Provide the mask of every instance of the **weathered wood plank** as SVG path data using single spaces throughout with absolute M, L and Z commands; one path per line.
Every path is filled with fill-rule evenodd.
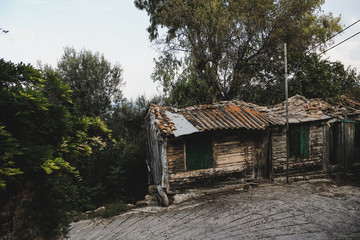
M 305 158 L 293 157 L 289 159 L 289 173 L 305 173 L 311 171 L 321 170 L 323 165 L 324 151 L 324 140 L 323 129 L 321 125 L 312 123 L 310 126 L 309 133 L 309 156 Z M 286 136 L 285 132 L 281 133 L 273 134 L 272 137 L 273 171 L 275 176 L 285 174 L 286 168 Z
M 215 156 L 216 162 L 216 166 L 219 167 L 230 166 L 234 166 L 237 164 L 240 166 L 246 164 L 252 164 L 253 162 L 255 150 L 255 144 L 253 139 L 249 136 L 250 139 L 246 139 L 244 135 L 243 137 L 237 136 L 224 136 L 215 138 L 214 149 Z
M 187 189 L 191 189 L 199 187 L 203 187 L 207 186 L 208 187 L 220 181 L 223 181 L 229 178 L 234 178 L 245 177 L 246 172 L 249 172 L 248 165 L 245 164 L 241 165 L 228 166 L 219 168 L 200 169 L 200 170 L 187 171 L 176 173 L 170 174 L 169 179 L 169 189 L 168 193 L 172 194 L 173 193 L 177 193 L 183 190 Z
M 179 189 L 187 187 L 193 188 L 196 185 L 203 183 L 209 179 L 224 179 L 228 177 L 233 177 L 234 174 L 241 177 L 248 176 L 254 177 L 254 165 L 257 160 L 256 171 L 259 177 L 269 175 L 264 171 L 267 171 L 268 151 L 267 144 L 263 145 L 263 137 L 268 135 L 263 133 L 243 132 L 237 132 L 238 135 L 230 135 L 235 132 L 228 132 L 221 135 L 213 135 L 213 146 L 214 168 L 191 171 L 186 171 L 185 143 L 184 140 L 180 139 L 168 142 L 168 151 L 167 155 L 168 159 L 169 179 L 169 190 Z M 266 151 L 265 155 L 262 151 Z
M 180 139 L 178 140 L 168 142 L 167 154 L 169 171 L 170 174 L 178 172 L 183 171 L 185 170 L 184 157 L 184 141 Z

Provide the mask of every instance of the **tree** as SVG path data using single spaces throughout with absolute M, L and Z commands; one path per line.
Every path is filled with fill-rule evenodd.
M 121 201 L 133 201 L 143 197 L 144 189 L 144 184 L 147 180 L 144 160 L 146 153 L 136 143 L 134 139 L 139 135 L 140 124 L 127 125 L 133 120 L 137 123 L 142 123 L 143 117 L 139 119 L 137 114 L 132 107 L 128 108 L 128 101 L 122 97 L 121 87 L 123 86 L 122 73 L 122 68 L 118 65 L 113 66 L 105 59 L 103 55 L 86 50 L 82 50 L 78 52 L 71 48 L 66 48 L 63 56 L 58 65 L 57 72 L 64 82 L 68 83 L 73 92 L 73 100 L 78 114 L 82 114 L 88 116 L 100 116 L 114 131 L 114 138 L 116 142 L 109 140 L 101 142 L 92 148 L 93 154 L 84 161 L 79 162 L 77 166 L 83 179 L 81 185 L 77 186 L 79 194 L 88 199 L 78 206 L 79 210 L 84 211 L 101 206 L 105 203 Z M 131 176 L 139 176 L 138 172 L 143 175 L 139 178 L 130 180 Z M 135 136 L 129 137 L 128 132 L 133 132 Z M 125 117 L 120 119 L 119 114 Z M 141 186 L 141 189 L 133 187 Z M 46 67 L 43 68 L 46 73 Z M 120 105 L 125 107 L 119 108 Z M 141 180 L 145 177 L 145 181 Z
M 294 75 L 289 80 L 289 84 L 290 94 L 299 94 L 309 98 L 322 98 L 331 100 L 331 99 L 335 100 L 342 95 L 349 94 L 360 85 L 360 82 L 355 69 L 348 67 L 347 70 L 341 62 L 332 62 L 328 60 L 321 60 L 316 54 L 312 55 L 297 56 L 297 58 L 292 60 L 291 68 L 294 69 Z
M 151 42 L 156 40 L 156 44 L 162 48 L 163 53 L 157 61 L 153 79 L 163 85 L 166 94 L 171 95 L 174 90 L 178 94 L 187 92 L 195 82 L 201 86 L 202 92 L 208 96 L 204 99 L 206 102 L 248 97 L 243 89 L 251 88 L 253 83 L 269 84 L 263 75 L 274 76 L 282 68 L 277 68 L 282 61 L 283 51 L 283 42 L 287 43 L 290 55 L 294 53 L 303 53 L 314 48 L 320 43 L 324 42 L 335 32 L 342 30 L 339 24 L 340 18 L 334 18 L 331 14 L 327 15 L 321 14 L 321 5 L 325 2 L 321 0 L 294 0 L 290 1 L 286 0 L 272 1 L 228 0 L 224 1 L 218 0 L 135 0 L 135 4 L 139 9 L 147 11 L 150 17 L 150 25 L 148 29 Z M 184 80 L 190 71 L 193 80 Z M 161 35 L 160 27 L 166 28 L 166 32 Z M 159 71 L 165 65 L 169 66 L 163 71 Z M 324 44 L 323 48 L 328 45 Z
M 47 76 L 48 80 L 44 80 L 42 74 L 30 65 L 21 64 L 14 64 L 0 59 L 0 66 L 0 200 L 1 212 L 9 213 L 0 215 L 0 234 L 7 239 L 32 239 L 36 236 L 45 239 L 54 239 L 59 236 L 61 229 L 65 230 L 67 225 L 66 211 L 70 209 L 73 201 L 70 196 L 77 194 L 68 186 L 81 178 L 77 169 L 74 167 L 80 159 L 91 154 L 92 150 L 91 140 L 96 136 L 103 136 L 108 137 L 108 132 L 104 131 L 103 124 L 99 119 L 73 115 L 71 100 L 71 90 L 58 79 L 55 73 Z M 90 135 L 90 130 L 98 135 Z M 48 98 L 50 91 L 52 98 Z
M 67 47 L 61 59 L 58 63 L 58 67 L 56 70 L 63 82 L 68 83 L 73 92 L 72 97 L 74 104 L 79 115 L 86 115 L 90 117 L 99 116 L 104 120 L 108 115 L 112 107 L 112 104 L 119 102 L 122 98 L 122 87 L 124 84 L 122 77 L 122 69 L 119 64 L 113 65 L 102 55 L 84 49 L 78 52 L 75 49 Z
M 288 77 L 289 89 L 289 96 L 299 94 L 309 98 L 322 98 L 331 101 L 335 101 L 339 100 L 341 95 L 356 96 L 356 90 L 360 85 L 359 77 L 357 75 L 356 70 L 349 67 L 345 68 L 341 62 L 333 62 L 321 59 L 317 54 L 292 54 L 288 61 L 289 62 L 288 67 L 289 71 L 293 73 Z M 278 70 L 274 69 L 273 74 L 269 75 L 264 72 L 260 74 L 267 81 L 259 82 L 255 81 L 245 88 L 241 89 L 241 92 L 244 97 L 243 100 L 246 101 L 255 102 L 262 105 L 272 105 L 284 101 L 284 79 L 282 66 L 275 66 Z
M 119 188 L 119 183 L 118 178 L 121 177 L 122 195 L 128 201 L 143 199 L 147 191 L 147 168 L 145 160 L 147 158 L 146 147 L 146 128 L 144 122 L 145 116 L 149 107 L 150 102 L 157 102 L 161 99 L 155 98 L 148 100 L 143 96 L 139 96 L 135 101 L 130 101 L 125 99 L 115 106 L 114 107 L 114 111 L 108 122 L 109 127 L 113 130 L 113 136 L 117 139 L 117 143 L 113 149 L 117 154 L 116 159 L 111 166 L 111 170 L 108 175 L 107 184 L 109 190 Z
M 74 93 L 72 98 L 76 108 L 76 115 L 100 116 L 112 130 L 113 139 L 105 139 L 100 141 L 96 138 L 89 139 L 92 144 L 92 155 L 84 157 L 75 164 L 82 178 L 82 183 L 70 186 L 76 189 L 77 195 L 73 197 L 76 203 L 74 209 L 82 212 L 94 209 L 105 204 L 109 204 L 120 201 L 133 202 L 143 198 L 147 189 L 147 170 L 145 160 L 146 156 L 145 139 L 145 133 L 143 125 L 143 120 L 149 103 L 144 98 L 140 98 L 136 103 L 122 98 L 121 89 L 123 82 L 121 78 L 122 70 L 118 65 L 111 67 L 110 63 L 104 59 L 103 55 L 95 54 L 84 49 L 79 54 L 73 49 L 66 48 L 64 55 L 58 65 L 55 73 L 66 82 Z M 53 71 L 49 66 L 40 64 L 42 71 L 50 82 Z M 52 85 L 44 90 L 51 101 L 58 102 L 60 101 L 52 95 Z M 92 129 L 88 129 L 91 134 Z

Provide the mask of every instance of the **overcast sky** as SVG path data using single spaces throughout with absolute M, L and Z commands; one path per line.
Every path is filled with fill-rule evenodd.
M 84 48 L 96 52 L 102 53 L 113 64 L 120 63 L 124 70 L 124 78 L 126 85 L 124 89 L 125 97 L 130 98 L 136 98 L 140 93 L 150 97 L 156 94 L 156 84 L 152 82 L 150 76 L 154 66 L 153 59 L 157 57 L 157 53 L 149 41 L 146 29 L 150 22 L 146 13 L 135 8 L 132 0 L 6 0 L 0 0 L 0 27 L 10 31 L 6 34 L 0 33 L 0 58 L 17 63 L 22 61 L 36 66 L 37 59 L 55 67 L 62 54 L 65 46 L 73 47 L 78 50 Z M 340 60 L 346 66 L 356 67 L 360 72 L 360 34 L 345 43 L 327 52 L 326 57 L 333 61 Z M 325 13 L 332 12 L 335 16 L 342 15 L 342 22 L 345 27 L 360 19 L 360 0 L 327 0 L 323 8 Z M 335 44 L 360 31 L 360 22 L 335 39 Z

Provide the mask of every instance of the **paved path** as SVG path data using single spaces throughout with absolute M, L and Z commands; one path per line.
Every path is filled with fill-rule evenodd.
M 108 219 L 84 220 L 71 225 L 69 235 L 71 239 L 82 239 L 86 240 L 95 239 L 109 240 L 118 239 L 327 239 L 350 238 L 360 239 L 360 188 L 348 186 L 335 186 L 331 183 L 295 183 L 288 186 L 283 184 L 279 185 L 270 184 L 253 188 L 246 192 L 234 191 L 230 193 L 214 195 L 172 206 L 168 208 L 147 207 Z

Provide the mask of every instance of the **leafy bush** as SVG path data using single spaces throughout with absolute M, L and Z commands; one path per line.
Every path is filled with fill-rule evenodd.
M 92 147 L 89 138 L 109 138 L 109 133 L 99 119 L 73 115 L 73 108 L 71 98 L 71 90 L 59 80 L 55 74 L 49 75 L 47 81 L 43 79 L 41 73 L 29 65 L 6 62 L 1 58 L 0 63 L 0 113 L 0 200 L 1 212 L 8 213 L 0 216 L 0 234 L 6 238 L 23 239 L 31 239 L 35 237 L 42 237 L 46 239 L 56 239 L 62 232 L 66 230 L 67 222 L 66 212 L 72 209 L 72 203 L 81 199 L 76 192 L 78 188 L 75 183 L 81 179 L 79 172 L 75 167 L 80 161 L 89 157 L 92 152 Z

